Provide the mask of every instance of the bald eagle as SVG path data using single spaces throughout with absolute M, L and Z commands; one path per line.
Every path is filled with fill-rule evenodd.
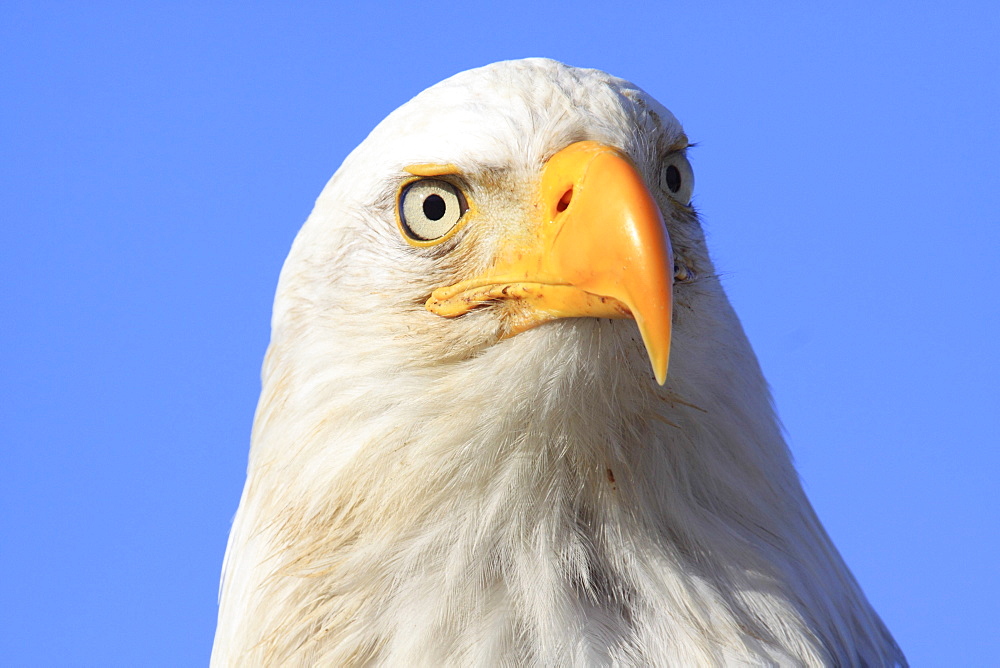
M 503 62 L 456 75 L 430 88 L 392 113 L 343 161 L 292 245 L 278 285 L 245 486 L 225 555 L 213 666 L 303 665 L 494 666 L 904 666 L 906 661 L 827 536 L 800 485 L 755 356 L 717 278 L 691 198 L 693 182 L 686 134 L 670 112 L 637 86 L 602 72 L 531 59 Z

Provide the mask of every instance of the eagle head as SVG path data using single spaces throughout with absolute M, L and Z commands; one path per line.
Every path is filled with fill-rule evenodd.
M 389 115 L 348 157 L 323 191 L 292 247 L 279 281 L 246 484 L 227 550 L 214 661 L 217 665 L 331 664 L 458 665 L 887 665 L 904 660 L 822 529 L 800 487 L 756 359 L 717 278 L 691 198 L 693 186 L 688 137 L 672 114 L 637 86 L 602 72 L 531 58 L 464 72 L 433 86 Z

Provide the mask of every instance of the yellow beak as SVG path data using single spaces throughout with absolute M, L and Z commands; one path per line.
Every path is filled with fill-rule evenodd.
M 511 336 L 554 319 L 572 317 L 635 318 L 658 383 L 665 383 L 669 358 L 671 329 L 673 254 L 660 210 L 636 168 L 621 151 L 589 140 L 572 144 L 552 156 L 543 169 L 536 208 L 540 216 L 528 239 L 514 241 L 483 276 L 435 290 L 426 303 L 427 310 L 447 318 L 461 315 L 481 304 L 496 300 L 514 300 L 521 306 L 512 318 L 506 335 Z

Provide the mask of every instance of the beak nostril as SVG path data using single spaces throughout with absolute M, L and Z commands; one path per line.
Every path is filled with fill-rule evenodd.
M 572 198 L 573 193 L 573 189 L 569 188 L 563 195 L 559 201 L 556 208 L 557 212 L 561 212 L 565 211 L 568 207 Z

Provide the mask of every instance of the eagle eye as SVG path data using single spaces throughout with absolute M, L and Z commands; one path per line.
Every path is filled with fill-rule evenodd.
M 692 194 L 694 178 L 692 169 L 685 155 L 681 152 L 674 152 L 666 157 L 661 166 L 660 186 L 671 198 L 683 205 L 689 206 Z
M 397 208 L 401 228 L 409 240 L 421 245 L 425 243 L 442 241 L 454 229 L 468 209 L 467 201 L 462 191 L 447 181 L 429 178 L 409 182 L 400 191 Z

